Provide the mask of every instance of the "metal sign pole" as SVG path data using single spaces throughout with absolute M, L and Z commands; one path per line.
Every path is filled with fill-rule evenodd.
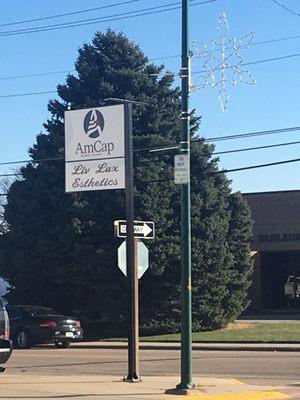
M 181 249 L 182 259 L 181 282 L 181 299 L 182 303 L 181 320 L 181 381 L 177 388 L 190 389 L 194 387 L 192 380 L 192 304 L 191 293 L 192 289 L 191 278 L 191 227 L 190 194 L 190 175 L 189 171 L 187 183 L 182 184 L 181 191 Z M 181 154 L 188 158 L 188 165 L 190 156 L 190 122 L 189 99 L 190 60 L 189 43 L 189 0 L 182 0 L 182 66 L 181 70 L 182 86 L 182 105 L 181 118 L 182 122 L 181 143 Z
M 128 374 L 126 380 L 132 382 L 139 381 L 138 368 L 139 363 L 138 358 L 139 345 L 138 340 L 138 329 L 139 325 L 138 318 L 138 296 L 137 289 L 138 285 L 137 278 L 137 267 L 134 237 L 134 203 L 133 182 L 134 178 L 133 161 L 133 140 L 132 117 L 132 103 L 124 101 L 125 121 L 125 165 L 126 181 L 125 185 L 126 205 L 126 230 L 127 234 L 126 247 L 126 258 L 128 285 Z
M 138 252 L 138 245 L 139 239 L 134 238 L 134 297 L 132 300 L 134 303 L 134 317 L 133 321 L 134 321 L 133 327 L 134 331 L 134 344 L 133 342 L 135 358 L 134 364 L 135 368 L 134 370 L 136 379 L 141 380 L 140 376 L 139 365 L 139 293 L 138 270 L 138 261 L 139 257 Z

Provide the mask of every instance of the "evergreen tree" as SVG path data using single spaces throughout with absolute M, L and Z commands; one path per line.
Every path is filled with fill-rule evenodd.
M 5 218 L 10 230 L 1 238 L 1 257 L 0 272 L 14 288 L 10 295 L 11 301 L 51 305 L 64 311 L 81 310 L 106 319 L 112 323 L 126 318 L 126 279 L 117 268 L 117 249 L 121 242 L 113 237 L 113 220 L 125 219 L 124 190 L 113 190 L 64 194 L 64 160 L 37 161 L 43 159 L 64 158 L 64 111 L 70 107 L 74 109 L 101 106 L 105 98 L 113 97 L 130 99 L 146 103 L 145 105 L 134 107 L 134 149 L 177 144 L 180 140 L 180 92 L 173 84 L 173 77 L 163 74 L 164 67 L 151 64 L 141 50 L 124 35 L 109 30 L 105 33 L 97 33 L 91 44 L 86 44 L 81 48 L 75 65 L 78 76 L 68 75 L 65 84 L 58 86 L 59 100 L 50 101 L 48 107 L 51 117 L 45 124 L 46 133 L 38 134 L 36 144 L 28 151 L 33 161 L 22 168 L 22 178 L 15 181 L 10 187 L 5 208 Z M 211 157 L 213 148 L 200 139 L 192 143 L 191 160 L 192 186 L 193 306 L 195 328 L 205 329 L 223 326 L 241 312 L 246 303 L 245 294 L 248 287 L 251 268 L 249 260 L 249 215 L 244 201 L 236 195 L 231 194 L 230 183 L 224 174 L 218 171 L 217 160 Z M 149 244 L 150 268 L 140 282 L 141 318 L 144 326 L 153 329 L 177 330 L 179 325 L 180 307 L 180 188 L 172 183 L 173 154 L 135 151 L 135 219 L 153 220 L 156 225 L 156 239 Z M 190 133 L 194 136 L 201 120 L 193 115 Z
M 230 271 L 230 276 L 228 296 L 225 299 L 224 305 L 226 312 L 226 320 L 233 321 L 240 312 L 241 309 L 245 309 L 249 305 L 249 301 L 247 297 L 247 290 L 251 284 L 251 277 L 253 270 L 253 263 L 249 256 L 250 252 L 250 242 L 252 234 L 252 222 L 248 207 L 246 203 L 242 198 L 240 193 L 232 193 L 229 198 L 229 204 L 231 215 L 228 236 L 228 244 L 233 258 L 233 262 Z

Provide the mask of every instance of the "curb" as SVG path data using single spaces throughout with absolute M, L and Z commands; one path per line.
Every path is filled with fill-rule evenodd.
M 258 345 L 254 344 L 245 344 L 244 345 L 238 344 L 196 344 L 192 345 L 192 350 L 209 351 L 250 351 L 273 352 L 281 351 L 284 352 L 300 352 L 300 346 L 285 345 L 263 344 Z M 127 349 L 127 343 L 125 342 L 117 343 L 101 342 L 99 343 L 90 343 L 82 344 L 77 343 L 72 345 L 73 348 L 85 349 Z M 164 343 L 160 344 L 156 344 L 140 343 L 140 350 L 180 350 L 180 343 L 176 344 L 175 343 L 169 344 Z

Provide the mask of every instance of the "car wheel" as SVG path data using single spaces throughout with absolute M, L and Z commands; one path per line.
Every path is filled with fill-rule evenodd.
M 55 347 L 58 348 L 68 348 L 70 346 L 70 342 L 64 341 L 62 342 L 55 342 Z
M 27 349 L 31 347 L 31 340 L 30 335 L 26 330 L 22 329 L 18 331 L 14 341 L 16 347 L 22 349 Z

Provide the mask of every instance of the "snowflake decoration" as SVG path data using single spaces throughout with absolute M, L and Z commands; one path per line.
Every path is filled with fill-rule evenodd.
M 245 35 L 239 40 L 233 37 L 231 38 L 228 37 L 228 23 L 225 13 L 222 13 L 218 21 L 217 30 L 219 34 L 219 41 L 213 40 L 210 50 L 206 44 L 197 42 L 193 42 L 193 56 L 203 57 L 205 60 L 202 66 L 204 68 L 196 82 L 191 88 L 193 90 L 202 89 L 208 86 L 219 88 L 219 99 L 223 113 L 227 109 L 229 100 L 228 85 L 236 86 L 238 82 L 242 84 L 248 84 L 252 85 L 256 83 L 252 75 L 247 70 L 242 68 L 244 64 L 244 60 L 239 51 L 249 48 L 255 36 L 254 32 Z

